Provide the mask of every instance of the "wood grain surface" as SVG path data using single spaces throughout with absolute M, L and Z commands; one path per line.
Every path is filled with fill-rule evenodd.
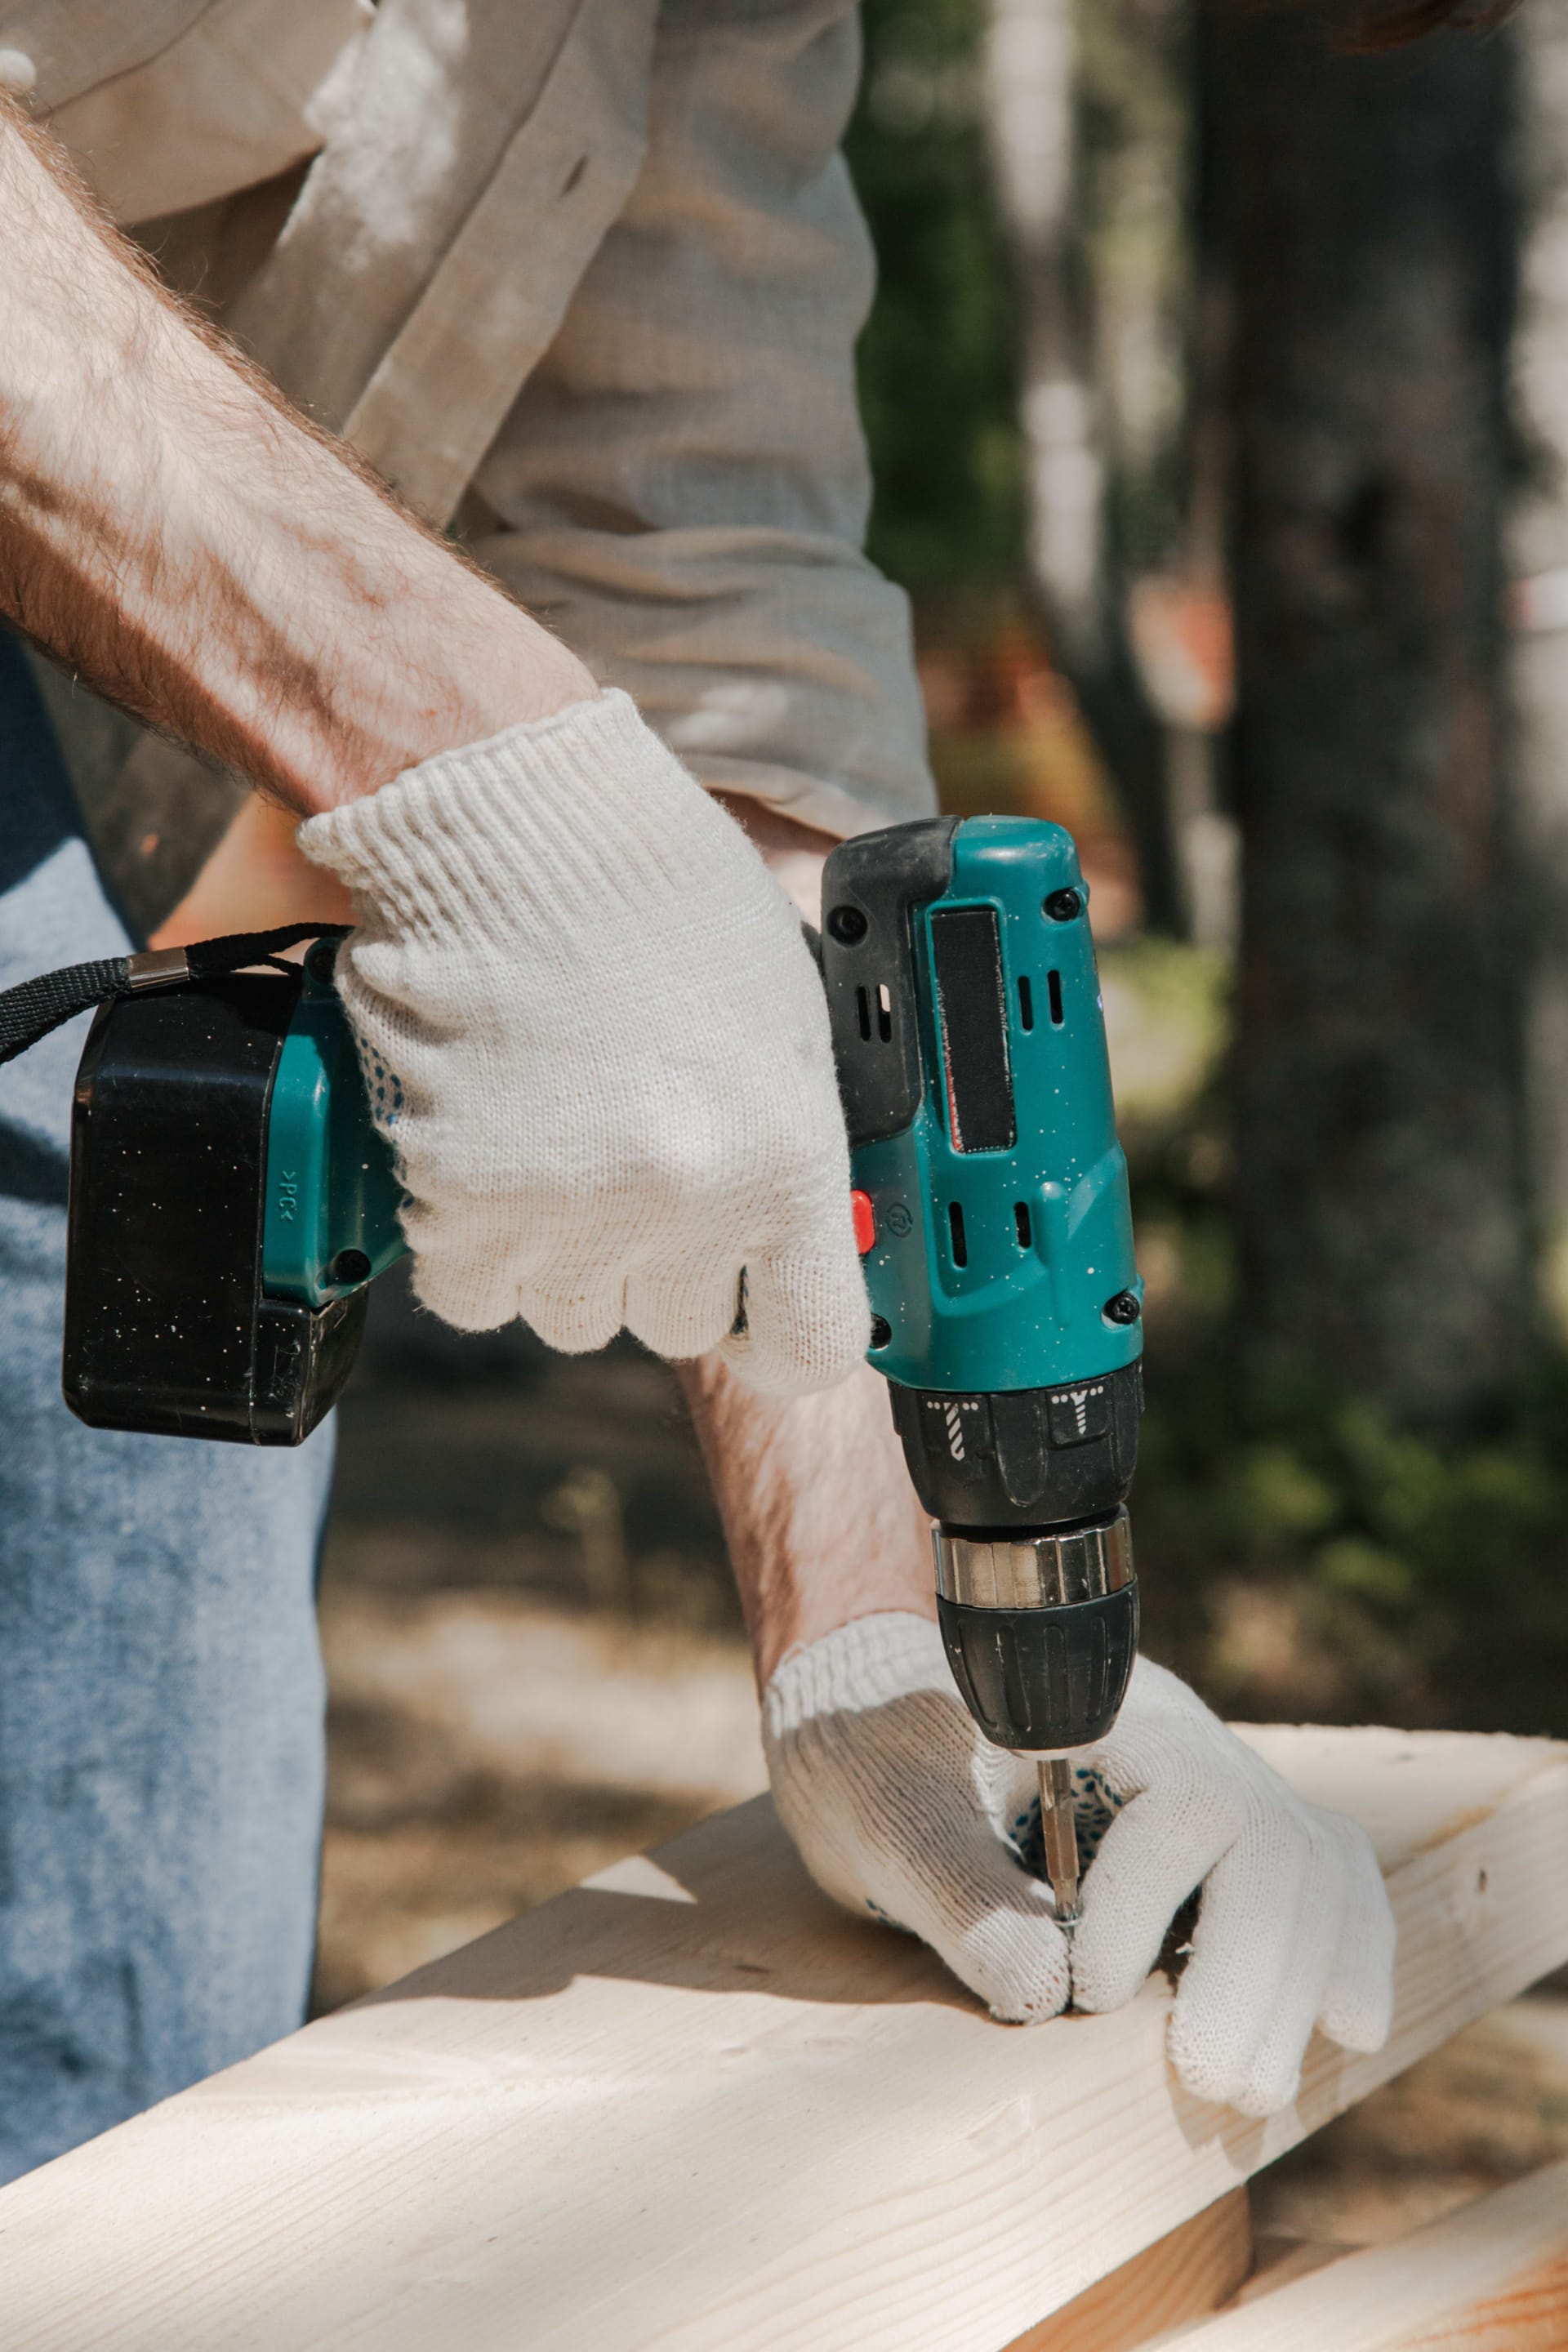
M 1005 2352 L 1136 2352 L 1179 2324 L 1210 2315 L 1229 2301 L 1251 2273 L 1254 2250 L 1248 2189 L 1244 2186 L 1229 2192 L 1091 2285 L 1064 2307 L 1016 2338 Z
M 1568 1958 L 1568 1750 L 1543 1741 L 1272 1728 L 1248 1735 L 1302 1790 L 1357 1812 L 1373 1834 L 1402 1925 L 1396 2026 L 1387 2050 L 1368 2059 L 1314 2043 L 1297 2107 L 1262 2124 L 1194 2100 L 1173 2082 L 1163 2051 L 1170 1988 L 1156 1979 L 1126 2011 L 1020 2030 L 994 2024 L 915 1940 L 837 1913 L 808 1883 L 764 1799 L 720 1816 L 273 2047 L 0 2192 L 0 2345 L 20 2352 L 996 2352 L 1472 2019 Z
M 1568 2344 L 1568 2161 L 1542 2168 L 1394 2242 L 1347 2255 L 1235 2311 L 1184 2330 L 1176 2339 L 1183 2352 L 1562 2352 Z

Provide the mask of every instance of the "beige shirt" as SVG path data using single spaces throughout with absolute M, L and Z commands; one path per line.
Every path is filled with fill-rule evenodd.
M 905 602 L 860 553 L 870 486 L 854 397 L 853 347 L 873 285 L 869 246 L 838 148 L 859 69 L 855 0 L 0 0 L 0 67 L 67 143 L 110 204 L 159 254 L 197 253 L 205 289 L 289 394 L 349 438 L 426 514 L 445 522 L 458 509 L 474 551 L 609 681 L 625 686 L 705 784 L 752 793 L 803 821 L 839 834 L 924 814 L 933 805 Z

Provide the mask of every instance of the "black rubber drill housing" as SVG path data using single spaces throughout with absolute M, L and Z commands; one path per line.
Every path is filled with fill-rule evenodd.
M 1141 1361 L 1094 1379 L 1052 1389 L 963 1396 L 889 1386 L 892 1411 L 913 1482 L 928 1512 L 950 1533 L 978 1538 L 1024 1538 L 1110 1519 L 1124 1503 L 1134 1477 L 1143 1395 Z M 1139 1596 L 1135 1580 L 1118 1590 L 1065 1606 L 1022 1609 L 979 1607 L 938 1595 L 939 1620 L 950 1664 L 966 1704 L 986 1738 L 1014 1750 L 1064 1749 L 1094 1744 L 1109 1734 L 1124 1699 L 1139 1644 Z
M 1025 1533 L 1110 1516 L 1126 1501 L 1134 1477 L 1143 1394 L 1141 1360 L 1095 1378 L 1047 1389 L 957 1395 L 889 1384 L 891 1408 L 914 1486 L 930 1516 L 954 1531 L 1007 1528 Z

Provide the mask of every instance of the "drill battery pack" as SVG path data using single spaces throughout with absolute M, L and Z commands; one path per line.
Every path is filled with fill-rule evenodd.
M 119 999 L 100 1007 L 79 1067 L 73 1099 L 63 1387 L 69 1409 L 92 1426 L 283 1446 L 300 1444 L 334 1403 L 353 1368 L 364 1324 L 368 1279 L 403 1251 L 390 1153 L 370 1119 L 352 1039 L 331 985 L 332 945 L 313 948 L 304 968 L 239 973 Z

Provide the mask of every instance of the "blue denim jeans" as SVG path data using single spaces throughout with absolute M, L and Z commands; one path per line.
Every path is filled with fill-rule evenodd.
M 313 1946 L 323 1772 L 323 1685 L 314 1616 L 315 1566 L 332 1463 L 328 1428 L 295 1453 L 88 1431 L 65 1408 L 59 1390 L 69 1098 L 85 1018 L 0 1071 L 0 2179 L 11 2178 L 293 2028 L 302 2019 Z M 94 870 L 57 747 L 17 646 L 0 637 L 0 987 L 64 963 L 124 951 L 128 940 Z

